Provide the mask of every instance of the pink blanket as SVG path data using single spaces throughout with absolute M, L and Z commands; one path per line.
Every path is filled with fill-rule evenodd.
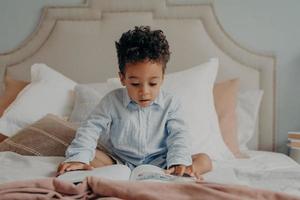
M 216 200 L 232 200 L 245 199 L 250 200 L 254 199 L 267 200 L 300 200 L 300 197 L 292 196 L 282 193 L 252 188 L 243 186 L 219 184 L 203 182 L 199 183 L 165 183 L 149 182 L 115 181 L 94 177 L 88 177 L 83 183 L 76 185 L 53 178 L 25 181 L 20 181 L 8 183 L 0 185 L 0 200 L 19 200 L 34 199 L 62 199 L 66 200 L 75 199 L 116 199 L 139 200 L 164 200 L 168 199 L 177 200 L 203 199 Z

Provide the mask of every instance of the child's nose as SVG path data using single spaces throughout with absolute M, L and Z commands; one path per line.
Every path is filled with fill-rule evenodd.
M 149 93 L 149 88 L 147 86 L 143 86 L 140 91 L 139 94 L 142 96 L 147 96 Z

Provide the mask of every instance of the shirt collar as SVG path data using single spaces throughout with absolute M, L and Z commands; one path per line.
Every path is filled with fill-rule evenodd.
M 124 91 L 123 94 L 123 103 L 124 107 L 128 107 L 131 104 L 138 105 L 132 100 L 131 100 L 128 94 L 128 92 L 126 88 L 124 88 L 123 91 Z M 161 108 L 163 109 L 164 105 L 163 96 L 162 92 L 163 93 L 162 89 L 161 89 L 158 96 L 156 98 L 151 104 L 150 106 L 153 105 L 157 105 Z
M 153 102 L 153 104 L 155 104 L 159 106 L 163 109 L 164 107 L 164 103 L 163 92 L 161 88 L 159 94 Z
M 123 88 L 123 103 L 124 107 L 127 107 L 132 101 L 129 96 L 128 93 L 127 89 L 125 88 Z

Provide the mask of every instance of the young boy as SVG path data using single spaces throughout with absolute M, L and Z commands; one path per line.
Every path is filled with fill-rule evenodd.
M 116 44 L 119 66 L 119 75 L 121 83 L 126 88 L 121 88 L 113 91 L 106 95 L 87 119 L 77 131 L 76 136 L 66 151 L 66 160 L 58 166 L 58 174 L 73 170 L 90 169 L 93 167 L 100 167 L 117 163 L 125 164 L 131 168 L 135 167 L 142 164 L 150 164 L 158 166 L 165 169 L 167 173 L 173 174 L 181 176 L 185 174 L 198 177 L 203 173 L 212 169 L 211 161 L 206 154 L 199 154 L 191 156 L 188 146 L 188 133 L 185 121 L 182 117 L 182 109 L 178 99 L 166 92 L 160 89 L 163 82 L 166 65 L 170 57 L 169 46 L 164 34 L 161 30 L 152 30 L 147 26 L 141 26 L 127 32 L 123 33 L 120 39 Z M 101 151 L 95 149 L 101 146 Z

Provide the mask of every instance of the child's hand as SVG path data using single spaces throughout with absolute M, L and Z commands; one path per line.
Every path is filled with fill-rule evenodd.
M 57 172 L 57 176 L 58 176 L 68 171 L 79 170 L 91 170 L 92 168 L 93 167 L 85 163 L 79 162 L 62 162 L 58 167 Z
M 171 174 L 179 176 L 183 176 L 184 175 L 186 170 L 186 166 L 184 165 L 176 165 L 172 166 L 164 172 L 166 172 L 166 174 Z
M 179 176 L 188 175 L 192 177 L 197 177 L 195 178 L 199 181 L 203 180 L 203 178 L 200 173 L 195 172 L 195 171 L 192 165 L 185 167 L 187 166 L 181 165 L 176 165 L 171 167 L 165 171 L 167 175 L 168 174 L 171 174 Z
M 200 173 L 196 172 L 195 171 L 193 165 L 189 165 L 191 166 L 186 167 L 185 174 L 186 174 L 192 177 L 196 177 L 198 181 L 199 179 L 199 181 L 203 180 L 203 178 Z

